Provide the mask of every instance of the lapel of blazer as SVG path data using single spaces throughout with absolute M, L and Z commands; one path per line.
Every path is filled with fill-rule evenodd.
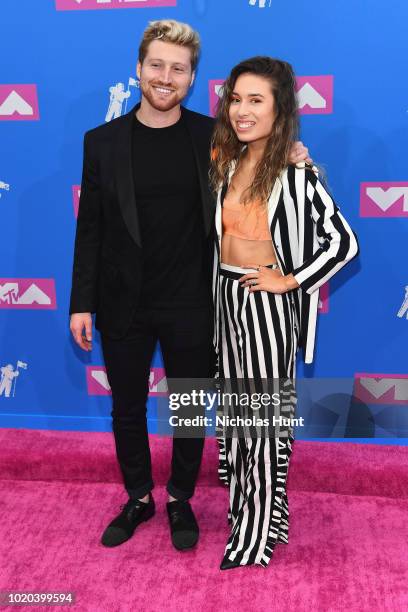
M 218 189 L 217 193 L 217 197 L 215 219 L 215 226 L 217 238 L 216 242 L 219 253 L 221 252 L 222 223 L 222 201 L 227 191 L 236 166 L 236 161 L 232 160 L 227 181 Z
M 273 234 L 275 217 L 279 204 L 281 200 L 282 188 L 282 181 L 280 176 L 275 181 L 271 194 L 268 201 L 268 223 L 270 230 L 272 238 L 273 240 Z
M 117 128 L 114 146 L 114 155 L 115 173 L 118 196 L 121 212 L 129 232 L 136 244 L 140 247 L 142 246 L 140 227 L 135 198 L 135 193 L 133 176 L 132 155 L 131 145 L 132 143 L 132 128 L 133 116 L 140 104 L 136 104 L 130 112 L 117 120 Z
M 199 178 L 202 209 L 206 237 L 209 235 L 213 222 L 215 203 L 214 197 L 210 189 L 208 175 L 210 163 L 210 144 L 208 139 L 208 135 L 201 127 L 201 126 L 192 113 L 183 107 L 181 107 L 182 116 L 184 120 L 191 138 L 193 152 L 196 163 Z

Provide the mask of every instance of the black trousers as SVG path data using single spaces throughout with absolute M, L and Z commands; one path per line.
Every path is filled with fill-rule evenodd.
M 148 437 L 146 413 L 146 403 L 148 395 L 148 382 L 151 362 L 157 341 L 159 340 L 167 378 L 210 378 L 214 361 L 212 341 L 213 325 L 213 313 L 210 304 L 204 308 L 153 310 L 137 309 L 130 329 L 125 338 L 113 340 L 102 334 L 102 346 L 108 380 L 112 390 L 113 405 L 111 414 L 117 457 L 122 473 L 126 490 L 131 498 L 143 498 L 154 486 L 151 470 L 151 460 Z M 174 437 L 170 479 L 167 484 L 167 492 L 177 499 L 186 500 L 193 495 L 203 452 L 204 437 L 188 438 Z

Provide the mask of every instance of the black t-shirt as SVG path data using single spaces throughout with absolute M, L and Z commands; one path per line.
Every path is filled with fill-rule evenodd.
M 190 136 L 183 118 L 171 126 L 163 128 L 152 128 L 140 123 L 135 114 L 133 123 L 132 152 L 136 205 L 141 229 L 143 265 L 143 276 L 140 307 L 167 308 L 199 307 L 208 305 L 210 298 L 210 273 L 206 251 L 206 243 L 198 173 Z

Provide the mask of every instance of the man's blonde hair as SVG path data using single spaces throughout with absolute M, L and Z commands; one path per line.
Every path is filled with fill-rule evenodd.
M 188 24 L 172 20 L 157 20 L 151 21 L 145 30 L 139 48 L 139 60 L 142 65 L 147 53 L 149 45 L 153 40 L 160 40 L 189 48 L 191 52 L 191 64 L 193 72 L 197 66 L 200 49 L 200 38 L 198 33 Z

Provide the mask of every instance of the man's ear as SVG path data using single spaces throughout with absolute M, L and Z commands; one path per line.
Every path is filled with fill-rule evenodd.
M 190 88 L 193 84 L 195 79 L 195 71 L 194 72 L 193 70 L 190 84 Z
M 137 62 L 136 73 L 139 80 L 140 80 L 141 76 L 141 65 L 140 61 Z

